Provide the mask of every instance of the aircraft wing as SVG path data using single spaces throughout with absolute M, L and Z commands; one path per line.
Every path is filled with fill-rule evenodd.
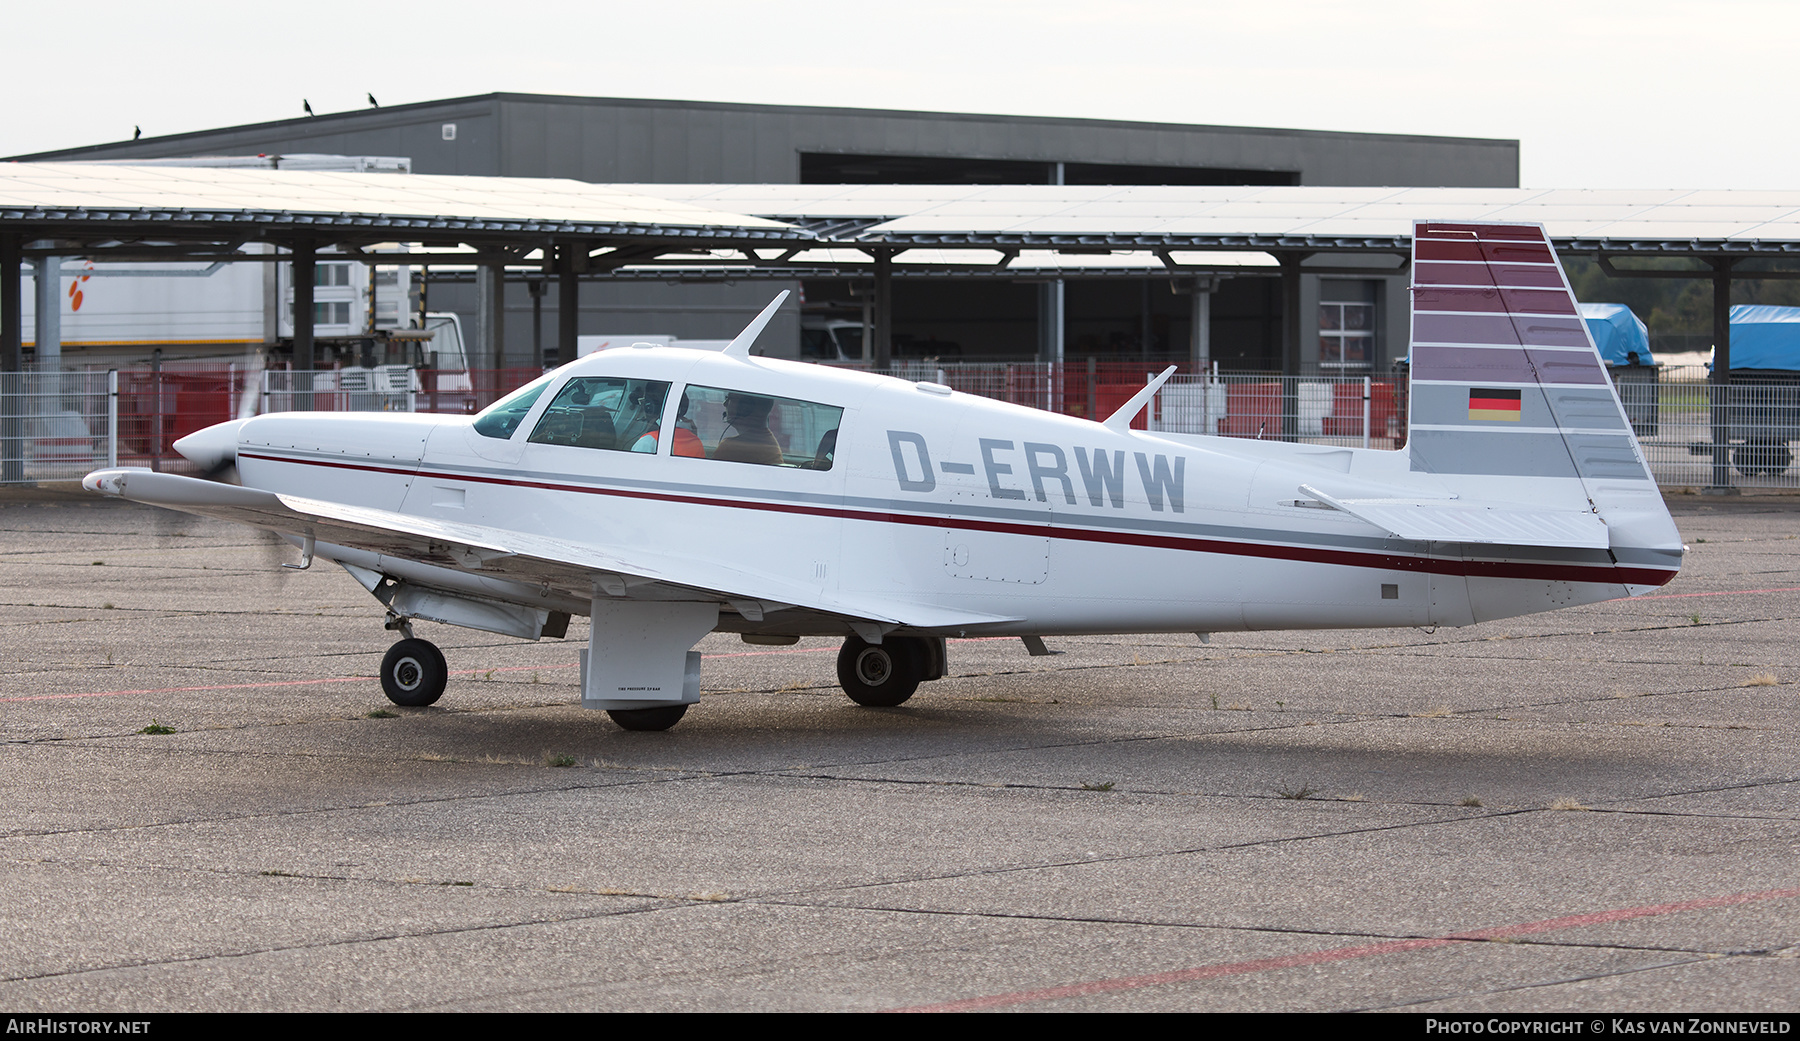
M 1593 512 L 1533 509 L 1458 499 L 1420 498 L 1337 498 L 1311 485 L 1300 485 L 1302 491 L 1335 508 L 1408 540 L 1605 549 L 1611 545 L 1607 525 Z
M 585 597 L 596 587 L 617 595 L 643 592 L 644 580 L 666 588 L 661 592 L 685 591 L 736 604 L 756 604 L 771 610 L 790 605 L 858 621 L 932 629 L 978 625 L 1015 619 L 901 601 L 843 600 L 777 576 L 718 564 L 638 551 L 615 553 L 593 545 L 527 533 L 335 503 L 145 470 L 111 470 L 92 473 L 83 481 L 86 488 L 135 501 L 426 564 L 533 584 L 547 583 Z

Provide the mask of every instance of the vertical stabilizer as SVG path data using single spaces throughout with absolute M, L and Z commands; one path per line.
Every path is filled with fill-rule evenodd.
M 1541 225 L 1418 222 L 1414 234 L 1409 457 L 1412 470 L 1441 474 L 1579 479 L 1597 507 L 1595 481 L 1651 481 L 1620 400 L 1578 310 L 1569 284 Z

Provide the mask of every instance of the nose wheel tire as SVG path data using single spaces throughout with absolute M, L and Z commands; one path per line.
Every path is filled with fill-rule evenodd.
M 639 709 L 608 710 L 607 714 L 613 721 L 624 729 L 632 731 L 662 731 L 670 728 L 683 718 L 688 707 L 685 703 L 676 705 L 648 707 Z
M 385 694 L 394 704 L 410 707 L 420 707 L 434 704 L 444 692 L 447 681 L 447 666 L 444 656 L 434 644 L 421 639 L 405 639 L 394 644 L 384 656 L 381 668 L 381 682 Z
M 923 657 L 916 641 L 904 638 L 889 638 L 879 645 L 869 644 L 857 636 L 847 638 L 838 656 L 837 667 L 840 686 L 855 703 L 867 707 L 891 707 L 900 705 L 912 696 L 921 681 L 924 671 Z

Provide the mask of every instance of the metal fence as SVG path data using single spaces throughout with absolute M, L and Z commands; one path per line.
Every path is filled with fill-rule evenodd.
M 118 397 L 109 392 L 117 374 L 84 372 L 46 374 L 0 372 L 0 485 L 77 477 L 116 458 L 110 454 L 119 422 L 111 410 Z
M 1666 368 L 1633 367 L 1614 370 L 1615 385 L 1656 482 L 1667 489 L 1800 490 L 1800 466 L 1796 466 L 1793 443 L 1800 440 L 1800 371 L 1790 379 L 1764 372 L 1734 377 L 1728 387 L 1711 384 L 1704 365 Z M 1176 373 L 1132 424 L 1138 429 L 1396 450 L 1406 443 L 1408 381 L 1404 374 L 1343 378 L 1214 373 Z M 1154 371 L 1136 363 L 1008 364 L 899 365 L 885 372 L 902 378 L 934 381 L 971 393 L 1098 420 L 1107 418 L 1143 386 Z
M 213 423 L 261 413 L 294 410 L 474 413 L 539 374 L 530 368 L 445 372 L 391 368 L 306 371 L 249 369 L 230 365 L 172 365 L 111 371 L 0 374 L 0 484 L 72 480 L 102 466 L 137 466 L 191 473 L 173 441 Z M 1800 438 L 1800 372 L 1791 378 L 1734 379 L 1728 388 L 1708 383 L 1704 367 L 1637 369 L 1615 371 L 1621 398 L 1658 483 L 1667 488 L 1735 487 L 1747 490 L 1800 488 L 1793 446 Z M 1408 383 L 1404 376 L 1333 378 L 1215 373 L 1174 375 L 1133 423 L 1137 429 L 1383 449 L 1405 445 Z M 900 378 L 943 383 L 961 391 L 1076 416 L 1105 419 L 1139 390 L 1155 369 L 1142 363 L 1079 362 L 1075 363 L 903 363 L 885 371 Z
M 322 411 L 400 411 L 463 414 L 473 414 L 543 373 L 530 367 L 474 370 L 443 370 L 413 369 L 403 366 L 381 366 L 372 368 L 347 368 L 335 370 L 264 370 L 258 374 L 257 413 L 303 410 Z
M 194 468 L 172 448 L 177 439 L 216 423 L 263 413 L 296 410 L 339 411 L 406 411 L 472 414 L 541 373 L 531 368 L 445 372 L 392 367 L 307 371 L 257 369 L 232 364 L 175 363 L 107 371 L 0 373 L 0 485 L 75 480 L 102 466 L 142 466 L 157 470 L 191 473 Z

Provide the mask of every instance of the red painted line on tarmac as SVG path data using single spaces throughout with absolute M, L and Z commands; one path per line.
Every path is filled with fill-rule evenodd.
M 185 692 L 198 692 L 247 689 L 260 689 L 376 680 L 374 676 L 353 675 L 299 680 L 133 689 L 65 694 L 0 697 L 0 703 Z M 560 664 L 452 670 L 450 676 L 485 675 L 496 672 L 503 673 L 578 668 L 579 661 Z M 728 658 L 777 654 L 836 653 L 836 647 L 788 648 L 702 655 L 706 658 Z M 1011 637 L 977 637 L 952 640 L 957 643 L 1015 639 Z
M 134 689 L 50 695 L 41 695 L 0 698 L 0 702 L 15 702 L 182 692 L 198 692 L 245 689 L 258 689 L 353 682 L 369 682 L 377 678 L 368 674 L 296 680 Z M 508 667 L 493 669 L 469 669 L 452 671 L 449 675 L 484 675 L 490 672 L 515 672 L 577 667 L 578 662 L 560 665 Z
M 375 677 L 359 676 L 347 676 L 316 679 L 176 687 L 135 689 L 50 695 L 40 695 L 0 698 L 0 702 L 17 702 L 164 693 L 266 688 L 371 680 Z
M 1782 587 L 1780 588 L 1724 591 L 1704 592 L 1681 594 L 1660 594 L 1639 596 L 1625 599 L 1640 600 L 1657 600 L 1664 599 L 1734 595 L 1762 594 L 1793 591 L 1800 592 L 1800 587 Z
M 830 653 L 835 653 L 840 649 L 836 647 L 816 647 L 814 648 L 789 648 L 759 651 L 729 652 L 702 655 L 705 659 L 722 658 L 729 658 L 775 654 Z M 947 641 L 953 643 L 984 642 L 1020 639 L 1016 637 L 998 636 L 996 637 L 954 638 Z
M 1185 982 L 1356 959 L 1371 956 L 1435 948 L 1468 942 L 1502 939 L 1566 929 L 1774 899 L 1800 897 L 1800 888 L 1788 888 L 1610 910 L 1470 931 L 1437 937 L 1400 940 L 1315 951 L 1272 958 L 1217 964 L 1148 975 L 1103 980 L 926 1005 L 889 1009 L 893 1012 L 949 1012 L 972 1011 Z
M 730 658 L 754 656 L 800 654 L 835 652 L 839 649 L 835 647 L 817 647 L 813 648 L 781 648 L 755 651 L 727 652 L 702 655 L 703 659 Z

